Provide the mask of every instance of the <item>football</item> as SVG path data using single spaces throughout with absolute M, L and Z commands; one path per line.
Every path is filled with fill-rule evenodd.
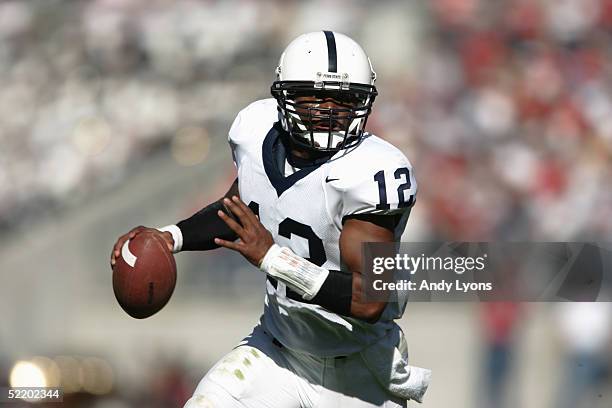
M 141 319 L 149 317 L 163 308 L 172 295 L 176 282 L 176 265 L 173 255 L 168 249 L 163 239 L 154 233 L 144 232 L 137 235 L 131 240 L 126 241 L 121 250 L 121 254 L 117 259 L 113 269 L 113 288 L 116 299 L 125 312 L 134 318 Z

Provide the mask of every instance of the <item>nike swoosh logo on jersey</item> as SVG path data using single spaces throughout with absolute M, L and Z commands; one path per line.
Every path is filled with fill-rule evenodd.
M 339 178 L 329 178 L 329 176 L 326 176 L 325 182 L 328 183 L 330 182 L 339 180 Z

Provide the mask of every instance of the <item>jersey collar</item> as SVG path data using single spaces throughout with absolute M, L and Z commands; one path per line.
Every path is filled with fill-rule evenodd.
M 270 182 L 275 189 L 279 197 L 288 189 L 298 181 L 302 179 L 317 169 L 323 164 L 329 161 L 330 157 L 315 160 L 311 163 L 300 163 L 299 170 L 289 176 L 285 176 L 283 169 L 279 166 L 275 151 L 279 154 L 286 156 L 284 145 L 280 142 L 281 132 L 285 132 L 284 131 L 280 122 L 276 122 L 268 132 L 262 144 L 262 156 L 264 168 L 267 176 Z M 282 149 L 280 152 L 276 149 Z

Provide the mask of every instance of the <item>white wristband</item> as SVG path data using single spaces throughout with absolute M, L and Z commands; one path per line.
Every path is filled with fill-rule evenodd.
M 260 269 L 269 275 L 279 280 L 287 285 L 305 299 L 310 300 L 315 297 L 329 274 L 327 269 L 320 267 L 297 255 L 288 248 L 274 244 L 268 251 L 261 262 Z
M 182 233 L 180 229 L 177 225 L 168 225 L 163 227 L 162 227 L 156 229 L 162 232 L 170 232 L 174 241 L 173 246 L 173 253 L 177 253 L 181 251 L 183 243 L 183 238 Z

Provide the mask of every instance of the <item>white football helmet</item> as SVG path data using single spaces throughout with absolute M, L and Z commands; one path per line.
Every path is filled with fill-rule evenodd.
M 280 119 L 283 127 L 296 145 L 304 149 L 328 152 L 333 152 L 355 145 L 361 138 L 377 92 L 374 84 L 376 77 L 369 59 L 360 45 L 345 35 L 330 31 L 318 31 L 301 35 L 290 43 L 282 54 L 276 71 L 277 79 L 272 85 L 271 92 L 277 101 Z

